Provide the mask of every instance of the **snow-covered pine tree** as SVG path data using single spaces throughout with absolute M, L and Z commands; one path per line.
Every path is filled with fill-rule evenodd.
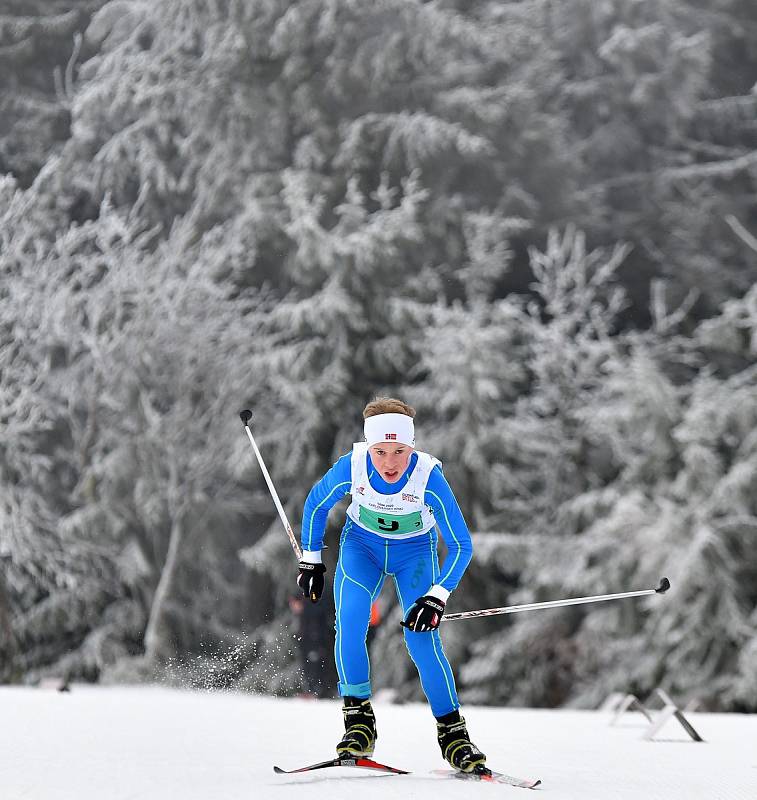
M 94 677 L 108 663 L 144 646 L 154 659 L 194 645 L 200 640 L 222 642 L 232 633 L 247 597 L 238 562 L 228 558 L 241 544 L 240 523 L 248 513 L 236 487 L 234 456 L 250 455 L 239 446 L 238 402 L 250 390 L 246 359 L 252 347 L 244 323 L 255 320 L 254 298 L 230 299 L 192 243 L 193 225 L 175 225 L 167 248 L 154 248 L 155 231 L 146 231 L 104 203 L 97 220 L 68 230 L 48 256 L 32 263 L 11 239 L 3 255 L 9 274 L 4 307 L 11 310 L 2 371 L 9 427 L 3 452 L 5 507 L 11 523 L 4 527 L 3 554 L 10 557 L 17 637 L 23 642 L 40 640 L 40 648 L 26 647 L 27 669 L 52 665 L 61 652 L 74 651 L 55 667 Z M 208 537 L 208 530 L 224 529 L 224 537 Z
M 752 46 L 735 45 L 734 31 L 757 31 L 755 10 L 733 1 L 713 9 L 693 0 L 667 0 L 653 4 L 629 4 L 619 0 L 603 4 L 572 0 L 566 3 L 549 4 L 549 34 L 546 45 L 555 56 L 565 77 L 557 90 L 573 158 L 582 164 L 581 183 L 575 195 L 586 201 L 571 218 L 596 241 L 629 241 L 634 247 L 622 276 L 638 316 L 646 306 L 651 275 L 669 278 L 674 302 L 680 302 L 692 288 L 701 291 L 698 314 L 712 317 L 720 303 L 732 293 L 743 293 L 754 278 L 753 270 L 725 232 L 723 222 L 735 194 L 753 208 L 754 192 L 742 187 L 750 184 L 757 142 L 747 120 L 754 117 L 755 101 L 751 93 L 757 54 Z M 740 49 L 740 69 L 733 69 L 733 49 Z
M 565 548 L 570 548 L 574 533 L 562 512 L 566 502 L 609 477 L 596 474 L 605 465 L 602 451 L 594 448 L 583 411 L 597 389 L 602 372 L 619 357 L 619 342 L 613 336 L 616 317 L 623 305 L 623 296 L 614 279 L 627 250 L 620 245 L 610 252 L 587 250 L 584 235 L 571 227 L 561 235 L 553 230 L 543 252 L 533 247 L 529 255 L 535 279 L 531 287 L 535 299 L 525 301 L 519 312 L 519 329 L 527 384 L 511 415 L 501 421 L 499 435 L 510 481 L 501 483 L 502 493 L 496 500 L 503 512 L 505 532 L 518 534 L 534 542 L 527 565 L 518 575 L 524 589 L 508 598 L 503 595 L 500 604 L 559 598 L 568 584 L 565 573 Z M 488 693 L 499 701 L 536 704 L 562 702 L 569 692 L 560 648 L 569 647 L 569 631 L 552 612 L 524 620 L 499 620 L 499 627 L 472 644 L 472 656 L 461 672 L 466 697 L 479 701 Z M 513 653 L 526 647 L 530 657 L 513 659 Z M 498 561 L 497 546 L 489 549 L 488 558 Z

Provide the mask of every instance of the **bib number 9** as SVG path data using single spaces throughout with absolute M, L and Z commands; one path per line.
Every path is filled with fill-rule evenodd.
M 359 522 L 367 529 L 378 533 L 401 534 L 416 532 L 422 530 L 423 524 L 421 512 L 414 512 L 402 515 L 394 515 L 383 512 L 376 512 L 363 506 L 359 506 Z

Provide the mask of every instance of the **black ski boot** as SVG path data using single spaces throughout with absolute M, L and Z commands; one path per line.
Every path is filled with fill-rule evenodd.
M 463 772 L 489 773 L 485 765 L 486 757 L 471 741 L 466 728 L 465 720 L 457 710 L 437 719 L 437 737 L 443 756 L 447 762 L 456 769 Z
M 345 733 L 342 739 L 336 748 L 338 756 L 348 757 L 352 756 L 365 757 L 372 755 L 377 737 L 374 713 L 369 700 L 346 696 L 343 705 L 343 712 L 345 727 Z

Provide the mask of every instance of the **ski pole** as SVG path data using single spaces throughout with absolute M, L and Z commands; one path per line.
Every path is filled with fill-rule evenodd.
M 589 603 L 655 594 L 664 594 L 670 587 L 669 579 L 663 576 L 658 587 L 653 589 L 611 594 L 533 603 L 513 606 L 456 613 L 442 616 L 442 621 L 446 621 L 493 615 L 514 613 L 526 611 Z
M 270 476 L 255 441 L 250 428 L 249 423 L 252 418 L 252 412 L 246 409 L 240 412 L 240 417 L 245 426 L 246 431 L 258 461 L 279 515 L 298 561 L 302 559 L 302 552 L 297 542 Z

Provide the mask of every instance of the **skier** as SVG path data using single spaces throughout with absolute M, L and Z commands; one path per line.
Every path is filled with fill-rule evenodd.
M 324 589 L 326 569 L 320 557 L 329 510 L 349 492 L 351 500 L 342 532 L 333 588 L 336 611 L 335 657 L 346 733 L 336 747 L 338 756 L 363 757 L 372 755 L 377 737 L 375 718 L 371 703 L 370 669 L 366 641 L 371 609 L 387 575 L 392 576 L 402 609 L 405 645 L 419 672 L 421 684 L 437 722 L 437 738 L 444 758 L 457 770 L 468 773 L 485 771 L 486 756 L 471 742 L 459 706 L 453 674 L 443 650 L 438 629 L 450 592 L 456 588 L 472 556 L 471 538 L 456 500 L 442 472 L 440 462 L 429 454 L 415 450 L 414 423 L 415 409 L 395 398 L 377 398 L 363 410 L 365 442 L 354 444 L 311 489 L 304 505 L 301 535 L 303 553 L 297 583 L 311 602 L 318 602 Z M 441 569 L 437 555 L 437 525 L 449 550 Z

